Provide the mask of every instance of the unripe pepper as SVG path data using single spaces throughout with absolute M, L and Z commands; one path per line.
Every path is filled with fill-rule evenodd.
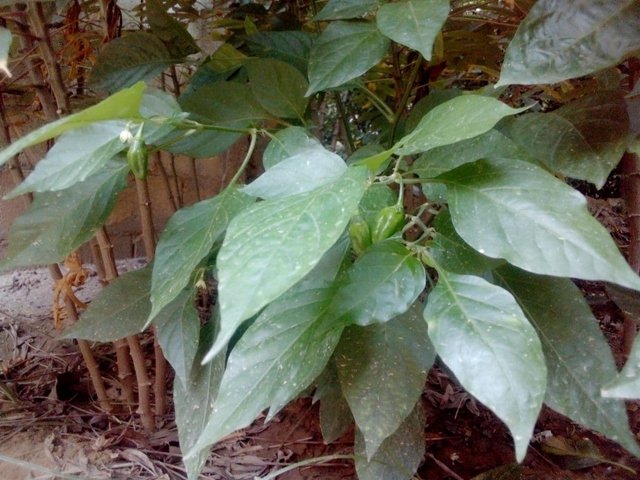
M 361 215 L 356 215 L 351 220 L 349 226 L 349 235 L 354 252 L 359 255 L 365 251 L 371 244 L 371 235 L 369 226 L 365 219 Z
M 379 242 L 388 238 L 398 231 L 402 226 L 404 224 L 405 218 L 404 212 L 396 206 L 388 206 L 379 211 L 375 219 L 371 238 L 373 243 Z
M 135 136 L 134 136 L 127 152 L 127 159 L 131 170 L 136 177 L 142 180 L 146 179 L 148 170 L 148 150 L 142 135 L 142 131 L 143 125 L 141 124 L 139 129 Z

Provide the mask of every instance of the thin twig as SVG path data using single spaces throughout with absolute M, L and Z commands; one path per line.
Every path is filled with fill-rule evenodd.
M 465 480 L 452 470 L 445 464 L 439 460 L 434 456 L 428 452 L 427 457 L 428 457 L 440 468 L 449 475 L 453 477 L 456 480 Z

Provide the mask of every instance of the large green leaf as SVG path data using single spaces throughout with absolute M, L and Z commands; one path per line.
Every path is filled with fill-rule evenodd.
M 95 105 L 75 114 L 60 119 L 45 125 L 15 141 L 0 152 L 0 166 L 8 160 L 27 147 L 37 144 L 60 135 L 70 130 L 84 126 L 91 123 L 117 119 L 130 120 L 141 120 L 140 109 L 145 89 L 144 83 L 140 82 L 109 97 Z
M 509 133 L 515 142 L 553 171 L 567 176 L 592 182 L 599 188 L 604 185 L 611 172 L 621 159 L 626 147 L 629 128 L 629 119 L 623 95 L 620 91 L 603 91 L 591 94 L 549 113 L 532 113 L 516 118 L 510 126 Z
M 406 0 L 394 3 L 387 3 L 380 7 L 376 19 L 378 27 L 382 33 L 396 42 L 418 51 L 427 60 L 431 59 L 433 44 L 436 38 L 449 14 L 449 0 Z
M 340 237 L 365 190 L 367 171 L 363 168 L 350 168 L 339 181 L 304 194 L 260 202 L 246 209 L 232 220 L 217 260 L 221 317 L 221 331 L 212 350 L 207 357 L 214 355 L 225 344 L 242 321 L 250 317 L 279 296 L 304 277 L 316 265 L 323 255 Z
M 266 199 L 283 197 L 305 193 L 335 182 L 344 174 L 347 168 L 345 163 L 340 156 L 327 150 L 319 144 L 309 140 L 312 146 L 298 151 L 292 156 L 281 161 L 273 166 L 251 183 L 243 188 L 243 192 L 253 196 Z
M 8 77 L 12 76 L 8 68 L 9 52 L 12 42 L 12 35 L 10 31 L 6 28 L 0 26 L 0 71 L 4 72 Z
M 414 410 L 393 434 L 385 440 L 372 458 L 368 461 L 366 453 L 363 434 L 357 429 L 354 447 L 355 465 L 359 480 L 411 480 L 422 461 L 425 450 L 425 438 L 424 434 L 425 420 L 425 415 L 419 411 L 420 406 L 416 406 Z
M 191 54 L 197 53 L 200 51 L 196 43 L 193 38 L 182 24 L 166 11 L 159 0 L 149 0 L 145 1 L 147 18 L 152 33 L 157 37 L 164 42 L 172 58 L 177 59 L 181 59 Z
M 319 13 L 314 18 L 315 21 L 337 20 L 351 19 L 360 17 L 372 10 L 374 8 L 378 6 L 380 0 L 329 0 Z
M 513 435 L 518 462 L 523 459 L 544 398 L 547 372 L 540 342 L 535 331 L 510 293 L 478 277 L 452 274 L 440 269 L 438 283 L 429 296 L 424 316 L 429 328 L 429 336 L 439 356 L 452 371 L 462 386 L 503 420 Z
M 193 448 L 204 429 L 213 411 L 214 402 L 224 370 L 226 356 L 222 353 L 214 360 L 203 365 L 196 361 L 188 381 L 185 385 L 179 381 L 174 382 L 173 398 L 175 409 L 175 419 L 177 427 L 181 451 L 185 453 Z M 209 455 L 209 448 L 196 450 L 190 458 L 183 458 L 189 480 L 197 480 L 204 464 Z M 210 322 L 201 329 L 199 348 L 199 354 L 204 353 L 212 344 L 214 335 L 215 323 Z
M 450 214 L 447 210 L 438 214 L 432 225 L 435 229 L 435 233 L 428 244 L 429 254 L 442 268 L 451 273 L 474 275 L 481 276 L 504 263 L 504 260 L 490 258 L 481 254 L 468 245 L 456 232 L 452 222 Z
M 119 138 L 120 133 L 125 130 L 126 122 L 122 121 L 106 121 L 87 125 L 63 134 L 42 160 L 37 163 L 35 169 L 21 184 L 5 197 L 5 199 L 13 198 L 24 193 L 62 190 L 70 187 L 78 182 L 83 181 L 103 168 L 105 164 L 127 147 Z
M 200 331 L 200 319 L 194 303 L 194 289 L 185 289 L 161 310 L 154 320 L 156 328 L 156 337 L 166 358 L 175 372 L 177 379 L 186 387 L 189 383 L 191 372 L 196 356 Z
M 317 380 L 317 386 L 313 398 L 314 402 L 320 400 L 319 414 L 320 424 L 323 439 L 326 444 L 333 442 L 343 435 L 353 422 L 353 418 L 348 404 L 343 394 L 337 374 L 335 362 L 331 361 Z
M 251 423 L 263 409 L 270 406 L 270 418 L 314 381 L 324 368 L 339 340 L 343 326 L 326 314 L 336 289 L 332 286 L 319 288 L 295 289 L 272 303 L 247 330 L 230 354 L 212 415 L 194 450 L 206 447 L 228 434 Z
M 220 81 L 205 84 L 200 88 L 191 90 L 188 94 L 183 94 L 179 99 L 179 103 L 184 110 L 195 115 L 196 119 L 202 119 L 213 124 L 238 128 L 244 128 L 256 121 L 271 118 L 270 116 L 259 103 L 248 85 L 235 82 Z
M 322 148 L 321 143 L 302 127 L 293 126 L 280 131 L 273 135 L 263 155 L 263 165 L 266 170 L 271 168 L 278 163 L 286 159 L 298 154 L 302 151 L 309 149 Z
M 466 164 L 439 177 L 447 185 L 449 205 L 454 226 L 462 238 L 477 251 L 491 257 L 502 258 L 519 267 L 534 273 L 608 281 L 640 290 L 640 280 L 627 264 L 606 230 L 588 212 L 585 198 L 579 193 L 539 167 L 515 160 L 491 159 Z
M 102 171 L 67 189 L 56 192 L 46 192 L 36 195 L 33 203 L 23 215 L 14 221 L 8 237 L 9 243 L 5 258 L 0 264 L 0 269 L 4 269 L 30 265 L 48 264 L 61 261 L 69 254 L 91 238 L 97 229 L 104 223 L 114 206 L 118 193 L 126 187 L 126 179 L 129 166 L 123 162 L 110 162 Z
M 138 82 L 152 79 L 173 63 L 175 62 L 169 51 L 162 41 L 154 35 L 141 31 L 137 31 L 116 39 L 108 43 L 100 50 L 94 66 L 91 71 L 90 81 L 94 87 L 113 92 L 132 85 Z
M 421 155 L 411 167 L 411 172 L 417 174 L 419 178 L 427 180 L 432 179 L 441 174 L 464 164 L 484 158 L 514 158 L 527 161 L 530 159 L 529 154 L 516 145 L 512 140 L 499 131 L 492 129 L 487 132 L 472 138 L 455 143 L 434 148 Z M 432 202 L 446 203 L 446 188 L 443 184 L 424 183 L 422 187 L 424 194 Z
M 498 85 L 552 83 L 589 74 L 618 64 L 626 57 L 640 50 L 640 4 L 635 0 L 592 0 L 588 2 L 581 0 L 538 0 L 519 27 L 507 50 Z
M 300 119 L 304 123 L 304 115 L 307 104 L 305 93 L 308 87 L 308 83 L 305 77 L 294 67 L 282 61 L 274 59 L 253 59 L 244 63 L 248 73 L 251 89 L 257 100 L 268 112 L 276 117 Z
M 410 155 L 427 151 L 433 148 L 454 143 L 477 136 L 490 130 L 502 118 L 513 115 L 526 110 L 526 108 L 514 109 L 494 98 L 475 95 L 460 95 L 437 106 L 428 111 L 414 130 L 398 141 L 394 147 L 395 152 L 400 155 Z
M 201 201 L 191 206 L 177 211 L 168 221 L 157 245 L 154 263 L 151 290 L 151 302 L 153 306 L 150 315 L 150 320 L 154 318 L 162 308 L 174 299 L 188 284 L 194 271 L 201 261 L 210 254 L 215 243 L 220 240 L 229 223 L 234 216 L 255 200 L 235 190 L 231 189 L 223 192 L 215 197 Z
M 88 308 L 81 316 L 78 322 L 64 331 L 60 338 L 74 338 L 104 342 L 115 341 L 140 332 L 144 330 L 151 305 L 149 301 L 149 294 L 151 278 L 151 266 L 142 269 L 125 273 L 106 286 L 94 300 L 90 303 Z
M 569 279 L 557 278 L 535 275 L 510 267 L 502 267 L 494 273 L 501 284 L 511 291 L 538 332 L 548 367 L 548 382 L 545 404 L 581 424 L 598 431 L 617 441 L 635 455 L 640 454 L 638 447 L 629 429 L 624 402 L 620 400 L 601 398 L 600 389 L 616 375 L 616 366 L 608 344 L 580 291 Z
M 321 90 L 339 86 L 363 74 L 378 63 L 384 56 L 390 44 L 389 40 L 381 34 L 374 23 L 366 22 L 352 22 L 338 21 L 330 24 L 314 43 L 310 54 L 309 65 L 309 88 L 306 95 L 310 95 Z
M 419 399 L 424 388 L 427 374 L 435 359 L 435 352 L 428 339 L 426 324 L 421 317 L 422 305 L 417 301 L 406 313 L 384 324 L 376 324 L 365 327 L 352 326 L 345 330 L 334 355 L 343 394 L 347 400 L 359 430 L 364 437 L 367 459 L 371 460 L 383 441 L 394 433 L 413 409 Z
M 341 283 L 332 307 L 332 313 L 345 324 L 368 325 L 378 322 L 383 323 L 408 310 L 425 287 L 426 275 L 423 266 L 402 243 L 396 240 L 387 240 L 374 245 L 365 251 L 348 271 Z
M 640 336 L 637 336 L 632 347 L 631 351 L 622 371 L 611 381 L 602 387 L 602 396 L 608 398 L 615 398 L 640 399 Z
M 268 31 L 256 33 L 247 37 L 246 42 L 252 53 L 259 57 L 274 58 L 281 60 L 295 67 L 302 73 L 306 75 L 309 56 L 313 42 L 314 36 L 308 32 L 302 31 Z

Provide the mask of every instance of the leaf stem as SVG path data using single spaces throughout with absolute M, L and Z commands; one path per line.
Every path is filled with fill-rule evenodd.
M 348 454 L 333 454 L 335 455 L 330 455 L 313 458 L 301 461 L 294 464 L 289 465 L 281 469 L 271 473 L 264 477 L 255 477 L 255 480 L 272 480 L 285 473 L 298 468 L 310 465 L 313 465 L 329 461 L 336 460 L 353 460 L 355 456 Z
M 229 187 L 234 185 L 239 179 L 243 172 L 247 166 L 253 154 L 256 145 L 257 135 L 257 131 L 255 128 L 251 129 L 250 134 L 251 135 L 250 144 L 244 159 L 243 159 L 242 163 L 237 171 L 229 183 Z
M 423 58 L 420 53 L 413 66 L 402 97 L 393 122 L 389 145 L 390 147 L 394 145 L 398 124 L 405 110 L 418 74 Z
M 371 100 L 374 105 L 386 119 L 389 123 L 393 123 L 394 119 L 394 113 L 383 100 L 378 97 L 375 93 L 371 91 L 363 85 L 356 86 Z
M 345 108 L 339 93 L 336 92 L 335 96 L 337 109 L 339 114 L 340 119 L 343 126 L 346 139 L 348 144 L 349 150 L 348 154 L 352 154 L 355 149 L 353 138 L 350 130 Z

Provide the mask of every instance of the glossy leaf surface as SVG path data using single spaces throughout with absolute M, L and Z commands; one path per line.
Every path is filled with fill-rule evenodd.
M 627 56 L 640 49 L 640 4 L 634 0 L 594 0 L 587 2 L 579 0 L 539 0 L 531 9 L 517 31 L 507 50 L 498 85 L 519 84 L 553 83 L 585 75 L 619 63 Z
M 466 164 L 439 177 L 447 185 L 449 205 L 454 226 L 462 238 L 477 251 L 491 257 L 502 258 L 519 267 L 535 273 L 608 281 L 632 288 L 640 289 L 640 279 L 629 267 L 606 230 L 588 213 L 585 197 L 537 166 L 513 160 L 493 159 Z
M 409 47 L 420 52 L 426 60 L 430 60 L 434 41 L 449 14 L 449 0 L 407 0 L 394 3 L 386 3 L 380 7 L 376 19 L 378 27 L 382 33 L 396 42 Z
M 518 462 L 524 458 L 545 394 L 547 372 L 540 342 L 535 331 L 510 293 L 478 277 L 453 274 L 440 269 L 437 286 L 429 295 L 424 313 L 424 317 L 429 327 L 429 336 L 437 353 L 454 374 L 463 387 L 504 421 L 513 435 Z
M 388 39 L 381 34 L 374 23 L 337 21 L 330 24 L 320 36 L 314 42 L 310 55 L 309 64 L 309 88 L 306 95 L 310 95 L 321 90 L 339 86 L 363 74 L 379 62 L 385 54 L 390 43 Z
M 350 168 L 340 180 L 305 194 L 260 202 L 246 209 L 232 220 L 217 259 L 221 316 L 221 330 L 214 348 L 207 357 L 214 354 L 225 344 L 242 321 L 253 315 L 304 277 L 318 263 L 322 256 L 340 237 L 365 190 L 366 170 L 361 168 Z
M 496 278 L 503 286 L 511 291 L 538 332 L 548 367 L 548 382 L 545 404 L 575 421 L 600 432 L 617 441 L 633 454 L 638 455 L 640 451 L 629 429 L 625 405 L 621 400 L 603 398 L 600 394 L 600 389 L 616 375 L 616 367 L 610 348 L 580 290 L 568 279 L 538 276 L 510 267 L 502 267 L 496 271 Z
M 359 430 L 364 437 L 367 459 L 371 460 L 381 444 L 397 430 L 412 411 L 423 391 L 427 374 L 435 358 L 435 352 L 428 339 L 427 328 L 421 316 L 422 307 L 421 303 L 417 303 L 405 313 L 383 324 L 376 324 L 365 327 L 352 326 L 345 330 L 334 355 L 342 391 L 347 400 Z

